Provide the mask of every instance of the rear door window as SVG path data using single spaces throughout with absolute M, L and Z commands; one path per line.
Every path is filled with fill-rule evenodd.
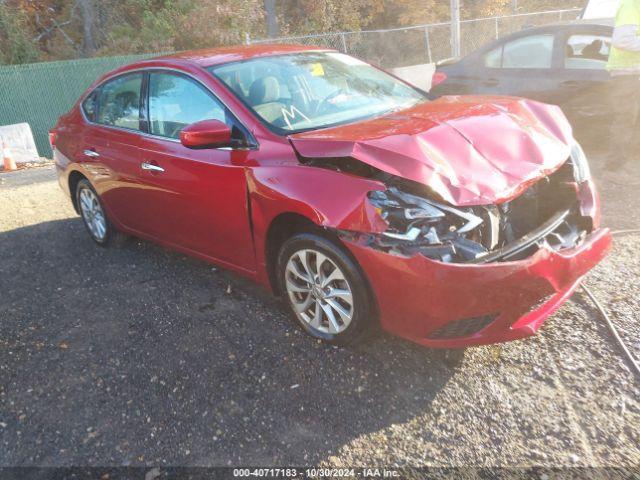
M 604 70 L 607 64 L 611 46 L 611 38 L 607 36 L 589 35 L 572 35 L 568 40 L 565 49 L 565 68 L 570 69 L 581 69 Z
M 134 130 L 140 130 L 140 104 L 142 81 L 143 77 L 141 73 L 135 73 L 118 77 L 105 83 L 100 89 L 99 102 L 99 107 L 96 121 L 101 124 Z

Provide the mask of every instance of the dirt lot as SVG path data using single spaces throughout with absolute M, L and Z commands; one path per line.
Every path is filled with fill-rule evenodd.
M 640 464 L 640 379 L 634 377 L 597 314 L 581 292 L 560 310 L 534 339 L 502 345 L 470 349 L 458 368 L 447 367 L 433 352 L 383 334 L 358 348 L 340 349 L 325 346 L 301 334 L 288 319 L 279 303 L 251 284 L 204 263 L 134 239 L 121 248 L 104 250 L 94 245 L 54 179 L 53 171 L 48 168 L 0 175 L 0 466 L 31 465 L 307 465 L 320 463 L 348 465 L 631 466 Z M 586 281 L 613 314 L 629 346 L 640 356 L 640 275 L 640 236 L 620 236 L 613 254 Z M 603 182 L 606 224 L 618 228 L 640 228 L 638 186 Z

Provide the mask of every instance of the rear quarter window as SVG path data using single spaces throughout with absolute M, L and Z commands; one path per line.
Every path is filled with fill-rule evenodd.
M 99 89 L 96 89 L 88 96 L 86 98 L 83 102 L 81 107 L 87 119 L 92 122 L 96 122 L 97 106 L 97 101 L 99 94 Z

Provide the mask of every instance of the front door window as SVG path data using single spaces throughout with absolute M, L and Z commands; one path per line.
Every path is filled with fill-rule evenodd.
M 565 50 L 565 68 L 570 69 L 580 69 L 605 70 L 608 61 L 611 45 L 611 38 L 606 36 L 584 35 L 573 35 L 568 40 Z
M 199 121 L 215 119 L 226 123 L 227 116 L 225 107 L 217 100 L 203 87 L 196 82 L 182 76 L 169 73 L 152 73 L 149 82 L 149 109 L 150 133 L 167 138 L 179 138 L 180 131 L 188 125 Z

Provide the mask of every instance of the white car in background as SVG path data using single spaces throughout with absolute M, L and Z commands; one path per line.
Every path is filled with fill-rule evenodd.
M 601 19 L 614 18 L 621 3 L 621 0 L 590 0 L 585 8 L 581 17 L 583 19 Z

